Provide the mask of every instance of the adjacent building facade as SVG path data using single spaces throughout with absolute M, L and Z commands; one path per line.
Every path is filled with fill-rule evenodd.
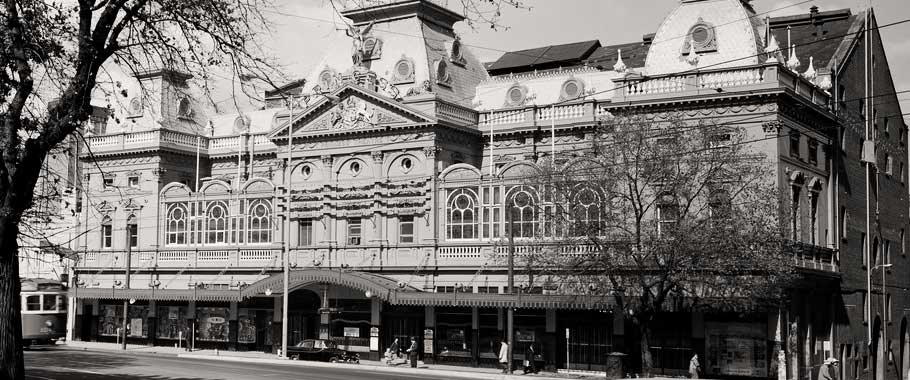
M 905 238 L 908 216 L 906 177 L 907 133 L 873 16 L 844 9 L 767 19 L 739 0 L 683 0 L 654 32 L 633 43 L 606 46 L 595 40 L 507 53 L 493 63 L 481 64 L 451 28 L 462 16 L 428 1 L 412 0 L 344 12 L 353 23 L 354 50 L 343 35 L 313 73 L 266 96 L 266 108 L 243 114 L 215 114 L 196 103 L 186 75 L 167 70 L 139 74 L 120 122 L 94 128 L 82 157 L 84 198 L 81 203 L 71 325 L 76 340 L 116 341 L 128 299 L 129 342 L 170 346 L 189 335 L 195 347 L 278 352 L 285 327 L 291 345 L 304 338 L 323 338 L 375 357 L 396 338 L 419 337 L 424 361 L 494 366 L 507 308 L 515 308 L 515 357 L 529 344 L 536 345 L 548 368 L 603 369 L 609 352 L 637 353 L 635 330 L 608 297 L 573 294 L 556 283 L 534 281 L 518 270 L 515 292 L 508 293 L 504 214 L 517 208 L 516 254 L 533 249 L 547 202 L 523 179 L 529 169 L 550 161 L 568 167 L 583 159 L 598 121 L 611 114 L 637 113 L 659 121 L 678 113 L 690 120 L 745 125 L 757 148 L 776 159 L 776 181 L 792 198 L 793 239 L 801 247 L 793 260 L 805 279 L 782 309 L 728 313 L 676 312 L 663 314 L 651 342 L 657 372 L 684 373 L 692 353 L 699 353 L 707 375 L 797 379 L 815 376 L 822 361 L 831 355 L 842 360 L 841 378 L 896 379 L 910 367 L 910 287 Z M 559 254 L 584 254 L 592 247 L 560 248 Z M 283 311 L 284 270 L 289 276 L 287 311 Z

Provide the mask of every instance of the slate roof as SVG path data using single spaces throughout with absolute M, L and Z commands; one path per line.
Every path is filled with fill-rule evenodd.
M 489 75 L 507 74 L 511 72 L 523 72 L 536 69 L 547 69 L 561 66 L 565 67 L 579 65 L 598 48 L 602 46 L 598 40 L 589 40 L 580 42 L 542 47 L 506 53 L 488 66 Z
M 650 46 L 640 42 L 634 42 L 632 43 L 620 44 L 600 47 L 588 57 L 585 61 L 589 66 L 596 67 L 600 66 L 607 70 L 611 70 L 616 62 L 618 57 L 617 50 L 621 48 L 623 61 L 627 67 L 632 68 L 643 67 Z
M 862 23 L 861 16 L 852 14 L 848 8 L 831 11 L 772 18 L 770 22 L 771 26 L 771 31 L 782 48 L 787 45 L 787 27 L 790 26 L 790 43 L 796 45 L 796 53 L 802 64 L 800 69 L 804 70 L 808 67 L 809 57 L 813 57 L 816 69 L 829 66 L 833 57 L 844 40 L 850 40 L 857 37 L 849 34 L 852 25 L 857 22 Z M 784 56 L 789 57 L 789 49 L 785 49 Z

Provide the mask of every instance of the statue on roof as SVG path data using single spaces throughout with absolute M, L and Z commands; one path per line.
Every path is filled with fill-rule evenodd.
M 364 59 L 367 53 L 365 50 L 365 41 L 367 36 L 374 25 L 374 21 L 372 21 L 363 28 L 353 25 L 345 30 L 346 35 L 353 38 L 352 55 L 352 60 L 355 67 L 362 67 Z

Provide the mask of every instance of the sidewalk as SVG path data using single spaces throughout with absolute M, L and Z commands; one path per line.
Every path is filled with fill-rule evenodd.
M 261 363 L 307 367 L 336 368 L 355 367 L 363 370 L 387 373 L 397 373 L 409 375 L 424 375 L 428 378 L 444 376 L 471 379 L 489 379 L 494 380 L 515 379 L 522 377 L 543 380 L 590 379 L 604 378 L 604 375 L 565 373 L 555 373 L 543 372 L 536 374 L 523 375 L 520 370 L 514 371 L 512 376 L 503 374 L 499 369 L 491 368 L 481 368 L 445 365 L 427 365 L 420 361 L 418 368 L 411 368 L 405 364 L 391 366 L 379 361 L 361 360 L 360 364 L 328 363 L 309 361 L 300 361 L 277 358 L 277 355 L 258 352 L 238 352 L 232 351 L 198 350 L 194 352 L 189 352 L 173 347 L 148 346 L 140 345 L 127 345 L 127 351 L 131 353 L 156 354 L 172 355 L 177 357 L 184 358 L 250 363 Z M 117 344 L 107 343 L 70 341 L 65 344 L 66 348 L 88 350 L 121 351 L 121 346 Z

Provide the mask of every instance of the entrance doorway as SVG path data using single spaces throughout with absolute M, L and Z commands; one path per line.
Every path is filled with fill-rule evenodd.
M 302 340 L 318 338 L 318 331 L 319 321 L 318 310 L 320 306 L 320 298 L 314 291 L 307 289 L 299 289 L 290 293 L 288 301 L 288 345 L 295 345 Z

